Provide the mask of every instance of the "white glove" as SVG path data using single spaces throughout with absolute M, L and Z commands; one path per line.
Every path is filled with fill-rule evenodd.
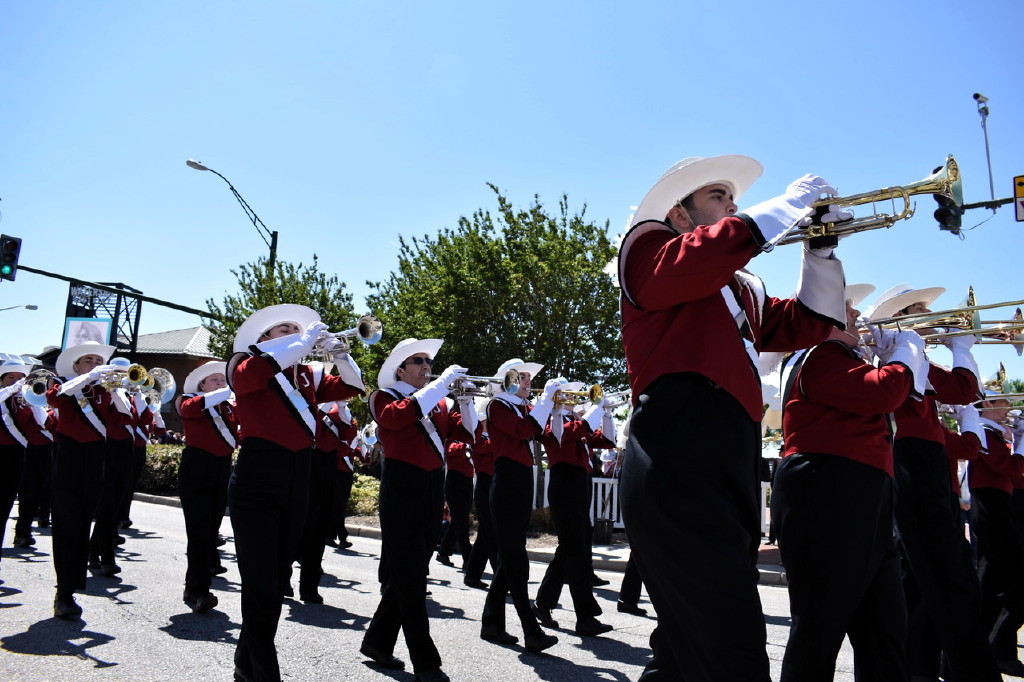
M 228 387 L 224 387 L 207 393 L 203 394 L 204 402 L 204 409 L 210 409 L 227 400 L 231 397 L 232 390 Z
M 93 381 L 98 380 L 103 374 L 117 371 L 125 369 L 117 365 L 107 364 L 94 367 L 86 376 Z
M 545 385 L 542 394 L 538 399 L 530 413 L 530 417 L 543 429 L 547 422 L 554 406 L 554 395 L 564 383 L 559 379 L 551 379 Z
M 755 222 L 764 239 L 764 243 L 760 245 L 761 250 L 768 251 L 797 225 L 801 219 L 814 215 L 813 205 L 822 193 L 837 194 L 836 190 L 819 176 L 806 175 L 789 185 L 785 194 L 766 201 L 742 211 Z
M 840 204 L 829 204 L 826 211 L 816 218 L 813 214 L 800 219 L 796 224 L 801 227 L 806 227 L 816 222 L 821 224 L 845 222 L 853 219 L 854 215 L 852 211 L 844 210 Z
M 306 329 L 301 333 L 300 338 L 301 343 L 306 346 L 307 349 L 311 349 L 321 337 L 328 332 L 328 325 L 320 321 L 310 323 Z
M 142 394 L 141 390 L 139 391 L 134 391 L 132 394 L 132 399 L 137 412 L 140 414 L 144 412 L 148 407 L 145 397 Z
M 271 339 L 257 343 L 256 347 L 265 355 L 272 358 L 282 369 L 293 366 L 309 353 L 321 334 L 327 330 L 327 325 L 321 322 L 313 322 L 299 335 L 288 335 Z
M 330 354 L 337 350 L 347 348 L 347 344 L 343 340 L 330 336 L 325 336 L 320 342 L 320 346 L 326 354 Z
M 953 412 L 953 416 L 960 428 L 961 434 L 972 433 L 977 437 L 984 451 L 986 444 L 986 437 L 980 422 L 980 414 L 976 407 L 972 405 L 966 405 L 964 406 L 955 406 Z
M 924 395 L 927 383 L 929 363 L 924 351 L 925 344 L 920 335 L 913 331 L 907 330 L 898 333 L 894 349 L 887 363 L 901 363 L 911 371 L 914 385 L 913 392 L 919 397 Z
M 104 373 L 115 371 L 122 368 L 109 364 L 95 367 L 89 372 L 70 379 L 59 386 L 58 395 L 63 395 L 77 393 L 87 385 L 99 380 Z
M 592 433 L 595 432 L 601 427 L 605 415 L 604 402 L 603 400 L 596 405 L 592 405 L 583 415 L 582 418 L 588 425 Z
M 11 396 L 21 392 L 21 388 L 26 382 L 26 378 L 20 378 L 9 386 L 0 389 L 0 403 Z
M 449 387 L 457 381 L 464 379 L 468 370 L 467 368 L 456 365 L 451 365 L 442 372 L 439 378 L 443 383 L 446 388 Z
M 896 347 L 896 340 L 899 334 L 896 330 L 885 328 L 875 325 L 867 325 L 875 343 L 873 351 L 883 364 L 888 363 L 892 354 Z
M 977 363 L 972 354 L 972 347 L 977 340 L 974 334 L 948 337 L 944 341 L 952 353 L 953 359 L 953 367 L 966 369 L 971 372 L 978 381 L 979 385 L 979 391 L 983 390 L 980 379 L 980 372 Z

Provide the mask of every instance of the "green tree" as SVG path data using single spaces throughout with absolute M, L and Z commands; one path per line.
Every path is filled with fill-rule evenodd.
M 268 267 L 267 259 L 261 258 L 254 263 L 243 264 L 236 270 L 231 270 L 238 280 L 239 291 L 235 294 L 227 294 L 219 305 L 214 299 L 207 299 L 207 309 L 221 319 L 204 320 L 204 324 L 211 332 L 211 350 L 220 357 L 227 358 L 231 355 L 235 335 L 242 322 L 255 311 L 268 306 L 284 303 L 302 304 L 316 310 L 331 330 L 344 330 L 352 327 L 357 316 L 352 313 L 352 295 L 345 292 L 345 284 L 334 275 L 329 276 L 319 270 L 317 257 L 314 253 L 312 265 L 277 261 L 273 268 Z
M 368 366 L 378 366 L 399 340 L 410 337 L 446 339 L 438 360 L 441 367 L 454 363 L 469 367 L 472 375 L 491 375 L 503 361 L 515 357 L 546 364 L 542 379 L 560 376 L 613 388 L 625 385 L 625 367 L 619 334 L 617 289 L 603 269 L 615 255 L 615 247 L 607 235 L 608 223 L 599 225 L 585 219 L 586 206 L 571 214 L 567 196 L 562 195 L 556 215 L 549 215 L 536 194 L 528 208 L 516 209 L 495 185 L 488 184 L 497 197 L 497 214 L 479 208 L 470 218 L 460 217 L 455 228 L 443 228 L 437 236 L 401 237 L 398 267 L 385 282 L 369 282 L 368 307 L 384 322 L 386 340 L 369 351 L 374 359 Z

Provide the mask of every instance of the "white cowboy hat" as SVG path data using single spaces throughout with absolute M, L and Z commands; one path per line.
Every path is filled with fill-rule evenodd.
M 857 284 L 850 284 L 846 286 L 845 293 L 845 298 L 850 304 L 854 308 L 869 295 L 874 292 L 876 288 L 873 284 L 859 283 Z
M 72 366 L 82 357 L 88 355 L 96 355 L 101 357 L 103 364 L 108 363 L 110 357 L 116 350 L 114 346 L 103 344 L 93 341 L 88 341 L 81 344 L 67 348 L 59 354 L 55 363 L 55 369 L 58 376 L 70 378 L 78 375 Z
M 723 155 L 712 157 L 690 157 L 678 162 L 668 169 L 647 193 L 639 205 L 631 221 L 630 227 L 646 220 L 663 221 L 673 205 L 703 187 L 713 184 L 725 184 L 731 188 L 733 202 L 737 201 L 763 172 L 761 164 L 750 157 L 739 155 Z
M 32 371 L 32 366 L 23 364 L 16 361 L 11 360 L 9 361 L 5 361 L 0 367 L 0 377 L 8 373 L 19 373 L 27 375 Z
M 182 389 L 184 394 L 191 394 L 200 392 L 199 385 L 203 380 L 212 375 L 218 373 L 226 375 L 226 362 L 220 361 L 209 361 L 191 371 L 184 380 Z
M 381 367 L 378 376 L 378 387 L 382 389 L 390 387 L 397 382 L 396 373 L 398 368 L 410 357 L 424 352 L 429 358 L 434 359 L 443 342 L 443 339 L 423 339 L 407 338 L 397 344 Z
M 514 370 L 521 373 L 528 372 L 534 379 L 540 372 L 545 365 L 529 362 L 525 362 L 521 359 L 517 358 L 506 360 L 499 368 L 493 378 L 503 380 L 509 370 Z
M 310 324 L 320 320 L 320 314 L 306 306 L 294 304 L 279 304 L 260 309 L 248 317 L 237 330 L 233 348 L 234 352 L 248 352 L 251 346 L 255 345 L 263 334 L 270 329 L 281 324 L 288 323 L 294 324 L 304 331 Z
M 921 303 L 928 306 L 946 290 L 942 287 L 934 287 L 919 289 L 914 289 L 908 284 L 899 284 L 884 292 L 876 301 L 870 314 L 869 321 L 874 322 L 881 319 L 893 316 L 903 309 L 915 303 Z

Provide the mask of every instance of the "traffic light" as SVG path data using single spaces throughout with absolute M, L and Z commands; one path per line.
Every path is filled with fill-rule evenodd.
M 0 279 L 14 281 L 16 277 L 22 239 L 5 235 L 0 235 Z
M 933 198 L 935 199 L 939 206 L 934 213 L 934 217 L 939 224 L 941 230 L 949 231 L 956 235 L 960 234 L 961 225 L 964 209 L 956 203 L 954 199 L 946 195 L 940 194 L 933 194 Z

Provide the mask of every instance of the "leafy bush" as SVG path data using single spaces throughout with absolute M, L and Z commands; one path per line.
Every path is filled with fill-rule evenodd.
M 165 496 L 178 496 L 178 473 L 183 445 L 167 445 L 149 444 L 147 448 L 146 464 L 140 476 L 136 491 L 144 493 Z
M 379 479 L 359 473 L 355 473 L 348 509 L 348 514 L 355 516 L 375 516 L 378 512 L 378 503 L 380 483 Z

